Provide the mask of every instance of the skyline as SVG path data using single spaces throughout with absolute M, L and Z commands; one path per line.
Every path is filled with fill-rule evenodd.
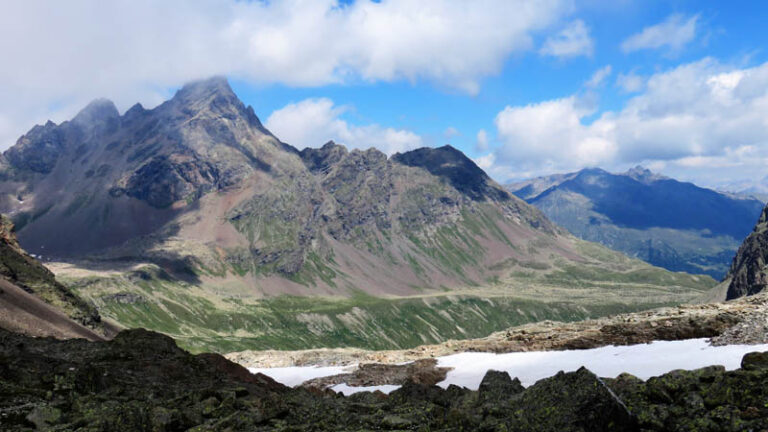
M 297 147 L 319 146 L 331 139 L 354 148 L 376 147 L 389 154 L 424 146 L 453 145 L 469 155 L 499 182 L 596 166 L 615 172 L 640 164 L 662 174 L 712 187 L 738 182 L 760 181 L 768 172 L 768 124 L 761 114 L 768 104 L 768 58 L 761 48 L 766 39 L 759 28 L 768 11 L 756 2 L 736 2 L 723 9 L 706 2 L 621 1 L 608 5 L 595 1 L 505 2 L 490 0 L 471 6 L 446 0 L 415 3 L 402 1 L 312 2 L 295 0 L 274 2 L 201 2 L 189 3 L 116 2 L 103 5 L 86 0 L 65 6 L 35 2 L 5 5 L 0 24 L 0 51 L 10 64 L 26 66 L 0 71 L 0 147 L 5 150 L 36 123 L 67 120 L 94 97 L 113 99 L 122 113 L 136 101 L 150 108 L 167 98 L 186 81 L 225 74 L 236 93 L 279 138 Z M 41 29 L 33 36 L 20 24 L 31 20 Z

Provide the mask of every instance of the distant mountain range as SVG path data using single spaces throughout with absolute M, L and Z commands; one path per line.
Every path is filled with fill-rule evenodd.
M 461 152 L 451 147 L 425 148 L 388 157 L 378 150 L 350 150 L 333 142 L 299 151 L 265 129 L 252 108 L 242 104 L 223 77 L 188 83 L 171 99 L 150 110 L 137 104 L 121 115 L 110 100 L 94 100 L 70 121 L 35 126 L 0 157 L 0 212 L 10 215 L 16 224 L 21 246 L 47 262 L 59 279 L 97 306 L 101 314 L 127 327 L 146 327 L 172 335 L 191 349 L 303 348 L 318 346 L 406 347 L 447 339 L 481 336 L 516 324 L 543 319 L 567 320 L 678 303 L 715 284 L 710 278 L 673 274 L 569 235 L 532 206 L 507 192 Z M 586 288 L 581 296 L 572 297 L 578 287 Z
M 541 210 L 553 221 L 585 240 L 594 241 L 669 270 L 708 275 L 721 280 L 727 272 L 736 250 L 743 239 L 748 235 L 759 216 L 764 203 L 754 198 L 722 193 L 655 174 L 640 166 L 618 175 L 594 168 L 567 174 L 558 174 L 507 185 L 508 190 Z
M 764 177 L 757 181 L 746 181 L 723 184 L 718 186 L 717 190 L 722 191 L 726 193 L 730 193 L 748 197 L 752 197 L 763 202 L 768 202 L 768 177 Z

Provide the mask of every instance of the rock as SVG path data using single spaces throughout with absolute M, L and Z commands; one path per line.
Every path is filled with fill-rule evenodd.
M 612 431 L 617 430 L 628 431 L 639 430 L 635 416 L 631 413 L 623 401 L 600 379 L 585 368 L 581 368 L 577 371 L 569 373 L 560 372 L 554 377 L 542 380 L 527 389 L 521 396 L 517 408 L 522 409 L 525 414 L 520 416 L 520 426 L 512 430 L 562 431 L 567 430 Z
M 244 369 L 215 354 L 191 355 L 176 347 L 171 338 L 142 330 L 124 331 L 112 342 L 63 341 L 29 338 L 0 330 L 0 420 L 3 430 L 77 430 L 86 427 L 90 431 L 134 430 L 139 431 L 245 431 L 294 430 L 334 431 L 343 430 L 421 430 L 444 431 L 460 430 L 515 431 L 651 431 L 682 430 L 723 431 L 762 430 L 768 427 L 767 368 L 727 371 L 720 367 L 669 373 L 645 382 L 627 375 L 603 380 L 583 368 L 575 372 L 564 373 L 539 381 L 525 390 L 505 373 L 493 372 L 486 375 L 480 391 L 472 391 L 452 385 L 448 389 L 411 382 L 387 396 L 380 393 L 362 393 L 347 397 L 329 392 L 287 388 L 261 375 L 251 375 Z M 746 364 L 756 365 L 751 354 Z M 495 388 L 504 393 L 493 398 Z
M 525 389 L 517 378 L 513 380 L 507 372 L 501 371 L 489 370 L 484 376 L 478 389 L 481 396 L 488 398 L 501 398 L 510 397 L 524 391 Z
M 753 352 L 745 355 L 742 359 L 741 368 L 745 370 L 757 370 L 768 369 L 768 352 Z
M 753 231 L 743 242 L 734 258 L 726 280 L 730 280 L 727 292 L 727 300 L 756 294 L 763 291 L 768 285 L 768 274 L 765 270 L 768 262 L 768 205 L 763 211 Z

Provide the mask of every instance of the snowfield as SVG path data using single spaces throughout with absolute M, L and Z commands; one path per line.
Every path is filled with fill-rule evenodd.
M 318 367 L 314 366 L 298 367 L 266 368 L 247 368 L 252 374 L 260 373 L 266 375 L 287 386 L 294 387 L 308 380 L 321 377 L 330 376 L 346 373 L 353 371 L 356 365 L 341 367 Z
M 609 346 L 585 350 L 522 352 L 500 354 L 486 353 L 462 353 L 438 358 L 438 366 L 454 368 L 438 386 L 445 387 L 454 384 L 476 390 L 487 370 L 507 371 L 513 378 L 518 377 L 524 386 L 528 386 L 541 379 L 555 375 L 559 371 L 574 371 L 583 366 L 601 377 L 615 377 L 623 372 L 627 372 L 644 380 L 677 369 L 691 370 L 712 365 L 721 365 L 730 370 L 739 368 L 742 357 L 747 353 L 757 351 L 768 351 L 768 344 L 750 345 L 710 346 L 705 338 L 679 341 L 657 341 L 647 344 L 624 346 Z M 295 386 L 309 379 L 349 372 L 351 367 L 301 367 L 249 369 L 253 373 L 260 372 L 286 385 Z M 352 387 L 345 384 L 340 384 L 331 388 L 346 395 L 358 392 L 379 390 L 388 393 L 400 387 L 391 385 L 363 387 Z

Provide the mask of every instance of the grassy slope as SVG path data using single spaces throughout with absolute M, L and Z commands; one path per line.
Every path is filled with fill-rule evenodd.
M 209 350 L 223 352 L 247 349 L 296 349 L 349 346 L 373 349 L 405 348 L 447 340 L 480 337 L 511 326 L 548 319 L 568 321 L 683 303 L 691 300 L 713 286 L 710 278 L 668 272 L 631 260 L 613 263 L 614 269 L 606 268 L 605 256 L 602 261 L 577 267 L 568 262 L 546 268 L 524 263 L 509 264 L 513 270 L 503 278 L 491 281 L 486 286 L 396 298 L 380 298 L 361 294 L 350 297 L 307 297 L 281 296 L 265 299 L 226 297 L 168 277 L 155 265 L 147 265 L 129 273 L 72 277 L 60 272 L 60 277 L 82 295 L 94 301 L 103 315 L 129 327 L 144 327 L 163 332 L 177 338 L 181 345 L 193 351 Z M 616 254 L 584 242 L 583 249 L 594 256 L 602 254 L 615 258 Z
M 690 302 L 716 284 L 710 277 L 669 272 L 577 238 L 541 236 L 512 243 L 501 228 L 505 217 L 491 206 L 479 206 L 454 223 L 428 231 L 405 230 L 396 238 L 361 234 L 356 240 L 392 272 L 408 267 L 415 273 L 453 272 L 463 285 L 449 289 L 432 283 L 405 297 L 377 297 L 352 290 L 351 295 L 332 297 L 308 296 L 282 296 L 262 298 L 260 285 L 265 268 L 243 267 L 238 261 L 213 263 L 193 268 L 195 283 L 183 282 L 153 264 L 142 264 L 124 271 L 89 271 L 60 267 L 57 276 L 83 296 L 93 301 L 103 315 L 127 327 L 144 327 L 171 335 L 190 351 L 230 351 L 250 349 L 296 349 L 345 346 L 375 349 L 405 348 L 452 339 L 482 337 L 511 326 L 548 319 L 569 321 Z M 289 278 L 302 285 L 342 282 L 345 277 L 329 249 L 309 250 L 304 267 Z M 511 254 L 491 266 L 483 282 L 471 275 L 488 263 L 486 245 L 507 244 Z M 565 244 L 578 259 L 568 261 L 557 248 Z

